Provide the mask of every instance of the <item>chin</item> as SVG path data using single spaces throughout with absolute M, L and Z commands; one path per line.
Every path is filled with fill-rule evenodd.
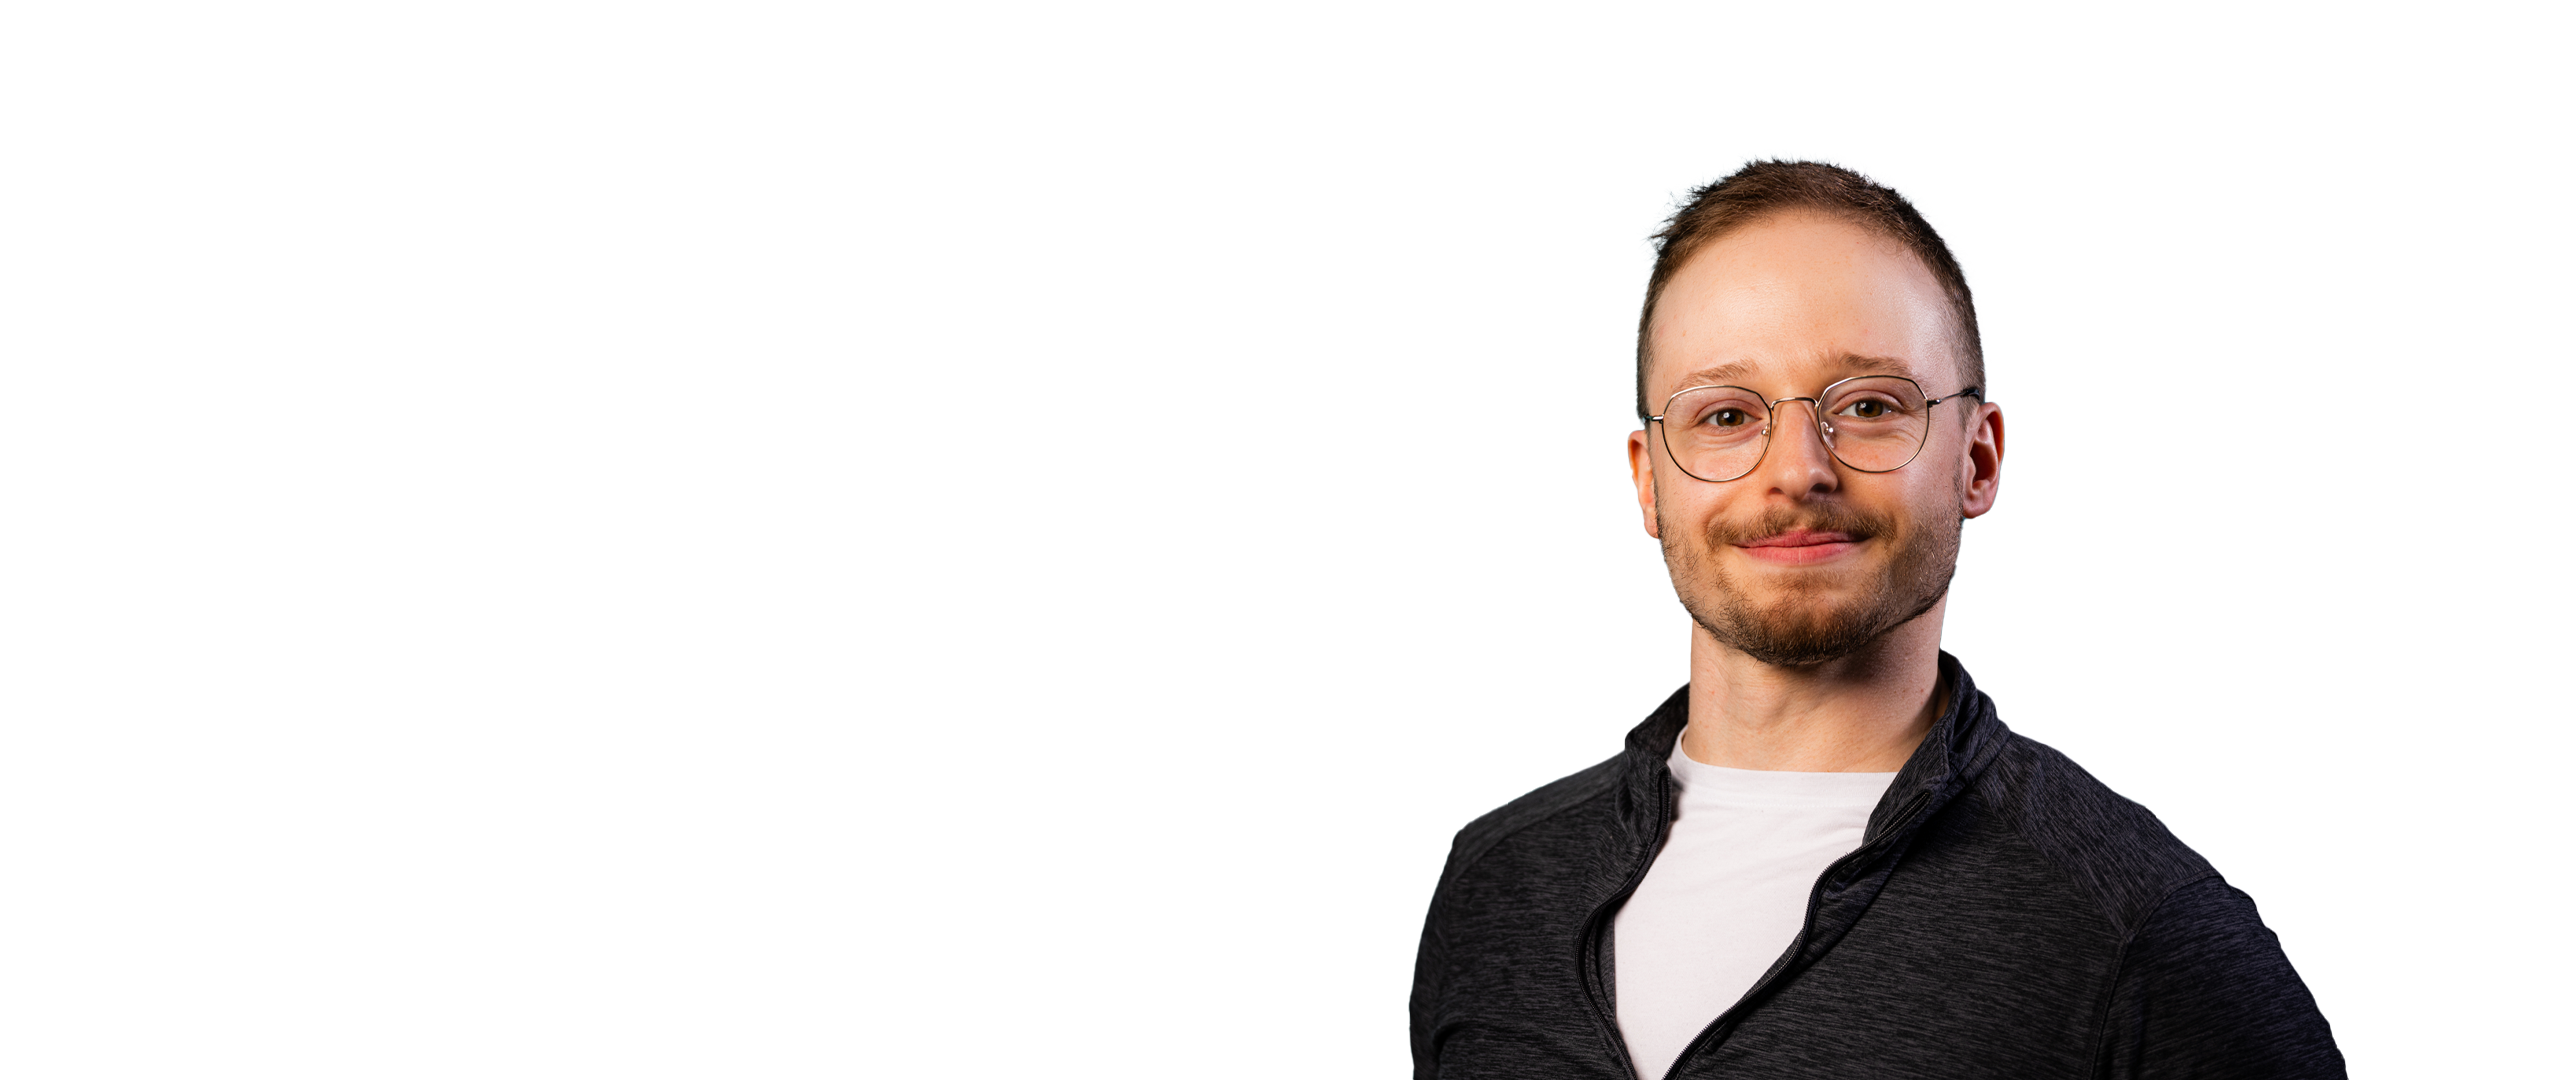
M 1764 665 L 1783 668 L 1812 668 L 1835 662 L 1856 653 L 1865 646 L 1866 642 L 1828 639 L 1782 642 L 1759 642 L 1727 641 L 1727 646 L 1741 652 Z
M 1807 667 L 1828 663 L 1861 652 L 1933 606 L 1944 593 L 1944 585 L 1917 595 L 1898 596 L 1872 582 L 1824 587 L 1800 579 L 1787 588 L 1752 591 L 1767 599 L 1747 599 L 1731 588 L 1713 590 L 1714 598 L 1682 596 L 1697 625 L 1714 639 L 1767 665 L 1786 667 Z

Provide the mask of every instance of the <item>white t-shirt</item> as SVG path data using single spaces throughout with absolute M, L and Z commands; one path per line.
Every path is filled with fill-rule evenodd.
M 1641 1080 L 1660 1080 L 1677 1056 L 1708 1024 L 1739 1000 L 1786 950 L 1803 926 L 1813 884 L 1824 869 L 1860 844 L 1867 821 L 1895 774 L 1775 772 L 1723 768 L 1695 762 L 1675 744 L 1668 763 L 1683 786 L 1676 819 L 1656 860 L 1614 921 L 1614 964 L 1618 1021 Z

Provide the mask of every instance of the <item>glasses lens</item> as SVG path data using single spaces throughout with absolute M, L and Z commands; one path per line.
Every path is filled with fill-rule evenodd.
M 1710 481 L 1729 480 L 1749 472 L 1757 463 L 1766 445 L 1762 437 L 1769 423 L 1769 406 L 1759 395 L 1740 387 L 1696 387 L 1672 396 L 1663 413 L 1667 447 L 1675 463 L 1693 476 Z
M 1860 471 L 1879 472 L 1900 468 L 1915 458 L 1929 431 L 1929 409 L 1916 383 L 1899 377 L 1875 376 L 1850 380 L 1829 389 L 1818 406 L 1832 450 L 1842 463 Z

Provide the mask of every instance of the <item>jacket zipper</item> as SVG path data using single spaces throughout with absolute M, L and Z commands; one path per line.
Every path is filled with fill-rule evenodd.
M 1930 804 L 1932 797 L 1925 796 L 1912 802 L 1879 832 L 1874 842 L 1865 844 L 1836 860 L 1818 876 L 1808 897 L 1804 922 L 1778 964 L 1774 966 L 1727 1010 L 1708 1025 L 1674 1059 L 1664 1073 L 1666 1080 L 1676 1076 L 1702 1049 L 1719 1041 L 1722 1033 L 1738 1021 L 1739 1015 L 1782 976 L 1794 968 L 1809 937 L 1823 891 L 1841 868 L 1890 842 L 1896 834 Z M 1621 1056 L 1629 1061 L 1629 1071 L 1633 1074 L 1631 1058 L 1619 1040 Z
M 1610 918 L 1638 886 L 1666 841 L 1672 811 L 1670 785 L 1656 781 L 1656 826 L 1651 843 L 1632 874 L 1586 921 L 1582 940 L 1583 960 L 1586 966 L 1585 985 L 1586 996 L 1628 1080 L 1640 1080 L 1608 999 L 1608 992 L 1597 984 L 1600 928 L 1604 919 Z

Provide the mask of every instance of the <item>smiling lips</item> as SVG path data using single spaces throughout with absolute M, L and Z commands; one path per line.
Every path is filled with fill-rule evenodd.
M 1754 559 L 1774 563 L 1792 565 L 1810 564 L 1845 555 L 1854 550 L 1860 540 L 1848 533 L 1836 531 L 1814 531 L 1798 529 L 1736 544 Z

